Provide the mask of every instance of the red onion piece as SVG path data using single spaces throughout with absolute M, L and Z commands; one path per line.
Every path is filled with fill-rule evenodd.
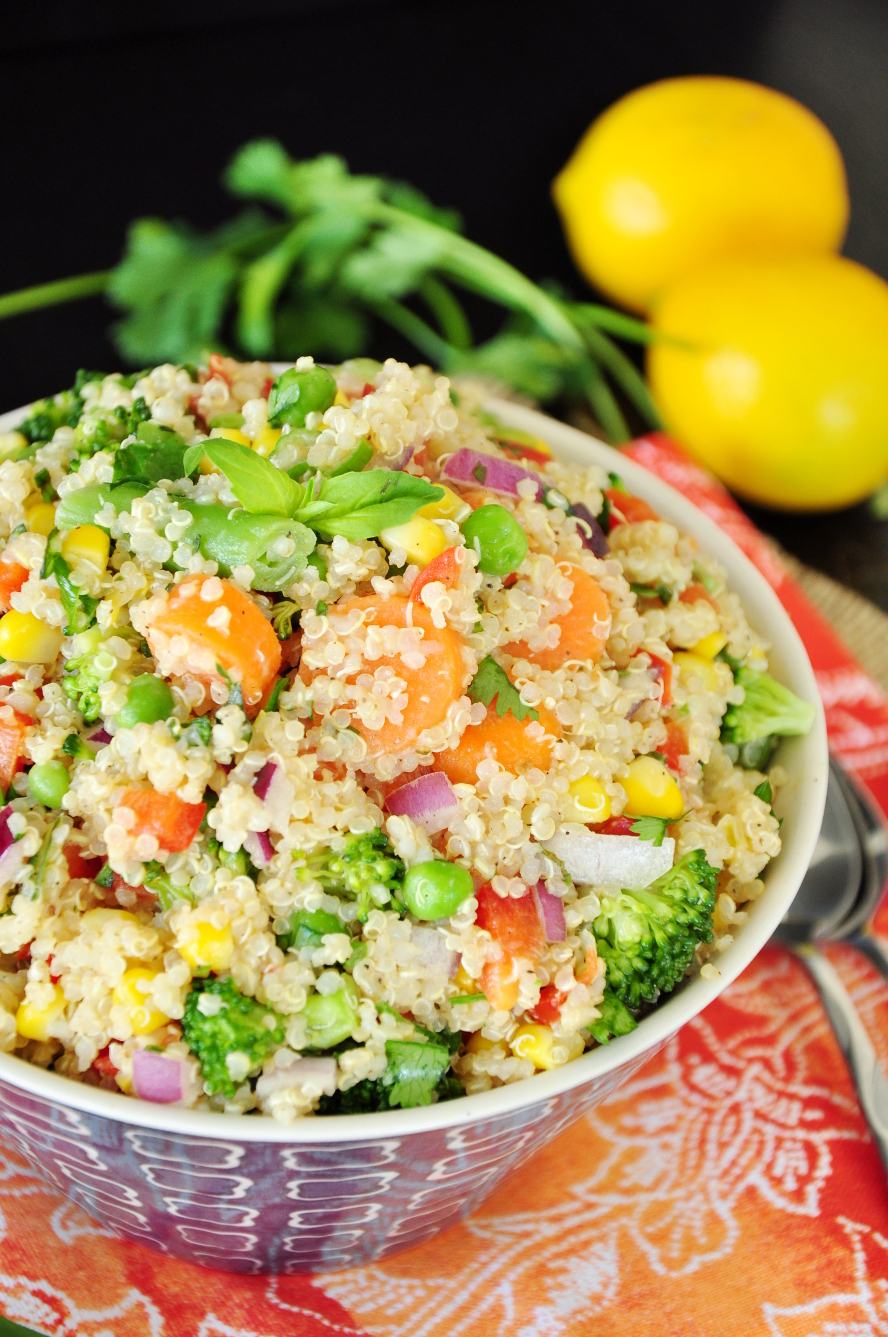
M 12 814 L 13 810 L 10 806 L 6 806 L 0 813 L 0 856 L 14 843 L 14 837 L 9 828 L 9 818 Z
M 548 942 L 560 942 L 566 939 L 566 928 L 563 905 L 560 899 L 549 892 L 544 882 L 540 880 L 533 889 L 533 893 L 542 926 Z
M 394 815 L 408 817 L 431 835 L 436 834 L 446 829 L 458 813 L 459 807 L 455 792 L 447 776 L 437 772 L 427 772 L 390 793 L 385 802 L 386 809 Z
M 169 1056 L 150 1050 L 135 1049 L 133 1056 L 133 1090 L 139 1098 L 157 1103 L 176 1103 L 183 1100 L 186 1087 L 186 1079 L 183 1060 L 179 1057 Z
M 396 471 L 403 470 L 413 457 L 415 450 L 414 446 L 408 446 L 397 459 L 386 463 L 383 467 Z
M 671 869 L 674 860 L 675 840 L 666 837 L 660 846 L 632 835 L 609 835 L 590 831 L 578 826 L 562 832 L 544 843 L 544 847 L 560 859 L 571 878 L 580 885 L 620 887 L 631 890 L 644 888 Z
M 537 475 L 509 461 L 464 447 L 448 459 L 442 470 L 442 477 L 471 486 L 479 486 L 493 492 L 511 496 L 519 496 L 517 484 L 529 478 L 536 485 L 538 501 L 543 493 L 543 484 Z
M 243 846 L 255 867 L 265 867 L 272 859 L 275 851 L 267 832 L 248 832 L 244 840 Z
M 89 735 L 88 741 L 102 745 L 107 745 L 112 741 L 111 736 L 103 727 Z
M 583 503 L 571 503 L 571 512 L 576 519 L 580 521 L 576 528 L 584 547 L 600 558 L 606 556 L 609 551 L 608 540 L 600 523 Z
M 278 1091 L 304 1085 L 310 1081 L 318 1086 L 325 1095 L 333 1095 L 336 1089 L 337 1077 L 337 1064 L 335 1058 L 313 1057 L 302 1057 L 283 1068 L 275 1068 L 259 1077 L 256 1087 L 256 1095 L 261 1100 Z
M 254 792 L 259 799 L 264 801 L 268 793 L 275 772 L 278 768 L 274 761 L 268 761 L 257 774 L 253 782 L 253 788 Z
M 438 969 L 451 978 L 456 973 L 458 953 L 446 946 L 444 936 L 437 928 L 430 926 L 412 926 L 411 940 L 420 950 L 419 959 L 422 965 L 429 969 Z

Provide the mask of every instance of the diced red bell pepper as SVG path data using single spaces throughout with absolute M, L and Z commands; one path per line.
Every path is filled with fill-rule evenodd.
M 72 879 L 77 878 L 93 879 L 101 870 L 103 862 L 102 857 L 85 857 L 81 846 L 72 843 L 64 845 L 63 850 L 68 866 L 69 875 Z
M 409 599 L 418 601 L 423 588 L 430 583 L 437 582 L 444 584 L 448 588 L 452 588 L 459 580 L 459 548 L 455 546 L 447 549 L 429 562 L 416 579 L 411 589 Z
M 173 794 L 163 794 L 148 788 L 125 790 L 119 805 L 132 809 L 136 816 L 136 829 L 140 832 L 155 835 L 161 848 L 169 852 L 181 852 L 188 848 L 195 838 L 207 808 L 205 803 L 191 804 L 183 801 Z
M 96 1057 L 93 1062 L 92 1067 L 102 1075 L 113 1076 L 118 1072 L 118 1068 L 113 1063 L 110 1058 L 109 1052 L 110 1046 L 106 1046 Z
M 677 772 L 680 768 L 681 758 L 689 753 L 688 737 L 685 729 L 679 721 L 666 720 L 667 740 L 658 749 L 665 758 L 668 767 Z
M 654 654 L 648 652 L 651 663 L 651 668 L 654 672 L 658 681 L 662 683 L 663 690 L 661 700 L 661 709 L 666 710 L 671 706 L 673 699 L 672 690 L 673 664 Z
M 23 752 L 26 731 L 33 723 L 32 719 L 23 713 L 13 709 L 13 719 L 5 718 L 0 720 L 0 787 L 5 792 L 9 787 L 16 772 L 22 769 L 25 763 Z
M 31 957 L 31 941 L 19 947 L 15 953 L 15 958 L 20 961 L 29 961 Z
M 634 818 L 624 815 L 609 818 L 605 822 L 593 825 L 591 829 L 600 834 L 609 835 L 636 835 L 632 828 Z
M 232 361 L 219 353 L 212 353 L 209 358 L 208 365 L 210 377 L 218 377 L 224 380 L 230 387 L 231 383 L 231 375 L 226 365 Z
M 11 595 L 19 591 L 29 578 L 30 573 L 28 569 L 17 563 L 9 562 L 0 562 L 0 611 L 7 612 L 11 606 Z
M 610 527 L 612 529 L 623 523 L 638 523 L 643 521 L 660 519 L 658 513 L 644 500 L 619 488 L 605 489 L 605 494 L 611 506 Z
M 376 386 L 366 381 L 359 397 L 360 398 L 376 393 Z
M 550 1025 L 559 1019 L 562 1007 L 567 997 L 566 993 L 559 991 L 553 983 L 542 987 L 538 1004 L 528 1013 L 532 1020 L 540 1024 Z
M 541 958 L 546 946 L 546 938 L 533 897 L 529 893 L 521 898 L 502 898 L 487 883 L 477 891 L 478 909 L 476 913 L 476 924 L 490 933 L 493 940 L 502 948 L 503 956 L 500 960 L 487 963 L 482 969 L 480 984 L 491 1005 L 507 1011 L 517 1003 L 519 974 L 517 957 L 534 964 Z
M 717 602 L 711 593 L 707 590 L 705 586 L 698 582 L 692 582 L 679 596 L 679 601 L 689 604 L 693 604 L 702 600 L 708 602 L 713 608 L 717 608 Z

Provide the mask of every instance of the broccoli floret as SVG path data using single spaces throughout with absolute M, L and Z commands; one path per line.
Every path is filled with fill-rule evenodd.
M 739 764 L 747 769 L 764 769 L 780 737 L 808 734 L 816 715 L 815 707 L 804 701 L 768 675 L 740 666 L 735 673 L 736 682 L 744 688 L 746 699 L 739 705 L 729 705 L 723 720 L 721 736 L 722 742 L 737 747 Z
M 34 404 L 32 413 L 15 428 L 30 444 L 50 440 L 57 429 L 62 426 L 76 427 L 83 409 L 83 400 L 73 389 Z
M 248 1073 L 255 1073 L 270 1049 L 284 1042 L 284 1019 L 271 1008 L 241 993 L 231 978 L 208 977 L 194 980 L 186 1001 L 182 1025 L 185 1040 L 198 1059 L 207 1091 L 231 1098 L 244 1079 L 237 1071 L 234 1078 L 227 1061 L 235 1055 L 244 1055 L 249 1062 Z M 201 1008 L 202 998 L 207 998 L 206 1011 Z
M 395 856 L 387 837 L 382 831 L 376 829 L 368 833 L 346 836 L 341 850 L 328 847 L 308 855 L 295 853 L 297 875 L 301 880 L 316 879 L 325 890 L 359 902 L 359 919 L 365 919 L 374 904 L 388 904 L 392 893 L 397 893 L 402 883 L 405 871 L 403 862 Z
M 69 660 L 65 663 L 61 685 L 66 695 L 83 715 L 85 723 L 91 724 L 98 718 L 101 711 L 99 689 L 101 682 L 105 680 L 95 667 L 95 651 Z
M 608 989 L 629 1008 L 636 1009 L 644 1002 L 654 1002 L 661 993 L 670 992 L 682 978 L 699 943 L 711 941 L 717 870 L 709 865 L 701 849 L 685 854 L 669 871 L 646 888 L 620 892 L 615 896 L 601 896 L 601 913 L 592 926 L 600 956 L 606 961 Z
M 603 997 L 598 1006 L 600 1014 L 599 1018 L 589 1027 L 590 1033 L 598 1044 L 607 1044 L 611 1038 L 631 1033 L 637 1026 L 637 1022 L 628 1009 L 613 992 L 606 988 Z

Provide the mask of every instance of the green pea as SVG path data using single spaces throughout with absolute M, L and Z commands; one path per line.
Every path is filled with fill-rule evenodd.
M 340 1043 L 351 1035 L 359 1021 L 357 1006 L 359 998 L 358 989 L 349 975 L 342 975 L 342 987 L 333 993 L 324 995 L 316 993 L 309 997 L 302 1011 L 307 1023 L 307 1047 L 314 1049 L 326 1049 Z
M 299 428 L 304 428 L 307 414 L 311 412 L 323 412 L 333 404 L 337 391 L 336 381 L 331 372 L 324 367 L 315 366 L 302 372 L 292 368 L 282 374 L 274 383 L 271 389 L 268 408 L 270 426 L 281 427 L 286 424 Z
M 504 507 L 490 503 L 476 510 L 462 523 L 461 527 L 467 546 L 474 549 L 478 556 L 478 568 L 484 575 L 505 576 L 516 570 L 527 554 L 527 540 L 523 531 L 511 514 Z
M 63 763 L 56 761 L 34 765 L 28 773 L 28 789 L 32 799 L 48 808 L 57 809 L 70 786 L 69 772 Z
M 172 714 L 174 701 L 171 689 L 161 678 L 148 674 L 144 674 L 132 680 L 127 689 L 127 700 L 117 716 L 117 725 L 122 728 L 132 728 L 139 723 L 151 723 L 168 718 Z
M 403 884 L 402 897 L 409 910 L 417 918 L 423 920 L 434 920 L 451 916 L 467 898 L 473 894 L 474 885 L 470 872 L 460 865 L 437 859 L 412 866 L 407 872 Z

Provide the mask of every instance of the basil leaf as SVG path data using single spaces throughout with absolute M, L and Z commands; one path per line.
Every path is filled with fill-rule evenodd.
M 205 455 L 205 447 L 203 442 L 199 442 L 187 448 L 183 456 L 183 477 L 190 476 L 199 466 Z
M 211 462 L 225 474 L 235 495 L 245 509 L 252 514 L 294 516 L 305 491 L 282 471 L 251 449 L 223 438 L 212 438 L 204 443 L 204 449 Z
M 113 481 L 117 483 L 140 481 L 155 484 L 162 480 L 175 481 L 187 476 L 184 459 L 187 449 L 185 441 L 175 432 L 156 423 L 146 421 L 139 424 L 136 434 L 136 440 L 118 450 L 115 455 Z
M 318 490 L 316 482 L 306 490 L 306 499 L 293 515 L 324 536 L 342 536 L 353 541 L 377 537 L 382 530 L 407 523 L 421 507 L 442 497 L 443 490 L 418 477 L 398 471 L 379 469 L 365 472 L 351 473 L 322 480 Z

